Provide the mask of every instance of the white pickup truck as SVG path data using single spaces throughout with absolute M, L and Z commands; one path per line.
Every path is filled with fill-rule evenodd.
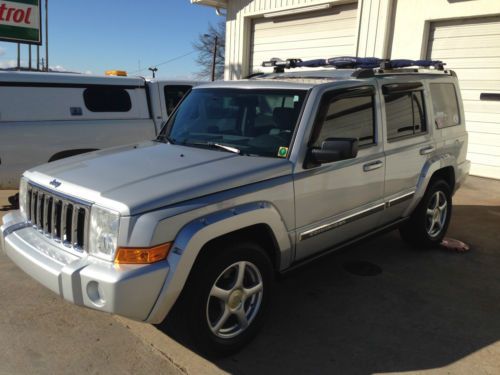
M 21 175 L 26 170 L 40 164 L 91 151 L 155 138 L 161 127 L 186 92 L 199 83 L 191 81 L 179 81 L 147 80 L 141 77 L 94 76 L 62 73 L 0 72 L 0 189 L 17 189 Z

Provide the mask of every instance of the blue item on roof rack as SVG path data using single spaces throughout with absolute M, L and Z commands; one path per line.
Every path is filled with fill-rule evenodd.
M 433 67 L 436 69 L 442 70 L 445 64 L 441 61 L 437 60 L 420 60 L 398 59 L 390 60 L 371 57 L 353 57 L 345 56 L 326 59 L 318 59 L 303 61 L 300 59 L 289 59 L 285 61 L 280 59 L 275 58 L 262 63 L 262 66 L 273 67 L 278 70 L 302 67 L 334 67 L 338 69 L 372 69 L 379 68 L 386 69 L 412 67 L 414 66 L 423 67 Z

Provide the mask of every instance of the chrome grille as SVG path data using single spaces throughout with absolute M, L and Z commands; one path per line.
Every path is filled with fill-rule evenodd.
M 48 237 L 80 252 L 88 250 L 87 242 L 90 217 L 90 204 L 63 196 L 28 183 L 27 196 L 27 217 L 29 222 L 37 229 Z

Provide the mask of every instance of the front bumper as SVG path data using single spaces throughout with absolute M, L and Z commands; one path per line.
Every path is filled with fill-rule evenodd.
M 86 254 L 73 253 L 68 249 L 46 237 L 31 226 L 25 223 L 17 210 L 4 216 L 3 220 L 4 224 L 0 228 L 0 244 L 4 251 L 11 260 L 24 271 L 43 285 L 61 296 L 66 300 L 75 304 L 141 321 L 146 320 L 154 305 L 165 282 L 169 269 L 168 261 L 164 261 L 148 265 L 119 265 L 99 260 Z

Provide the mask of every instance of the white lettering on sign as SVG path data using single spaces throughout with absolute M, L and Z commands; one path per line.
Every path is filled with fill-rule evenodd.
M 0 25 L 4 25 L 24 27 L 33 28 L 37 29 L 39 26 L 39 11 L 38 6 L 31 5 L 29 4 L 17 3 L 9 1 L 0 1 Z

